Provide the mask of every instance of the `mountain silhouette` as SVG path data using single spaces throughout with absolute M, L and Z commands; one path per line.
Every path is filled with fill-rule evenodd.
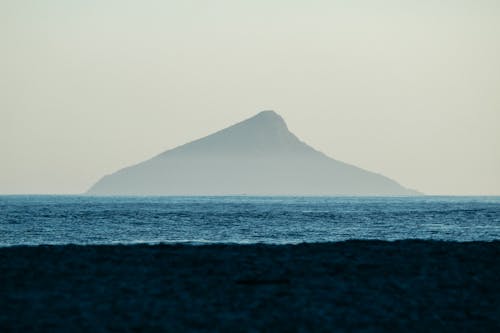
M 273 111 L 263 111 L 251 118 L 205 137 L 164 152 L 153 158 L 133 166 L 122 169 L 99 180 L 87 193 L 93 195 L 279 195 L 416 195 L 420 193 L 405 188 L 389 178 L 333 159 L 305 144 L 289 131 L 283 118 Z

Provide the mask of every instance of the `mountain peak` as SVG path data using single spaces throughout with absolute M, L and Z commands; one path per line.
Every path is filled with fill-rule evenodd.
M 247 119 L 212 134 L 208 136 L 185 144 L 174 149 L 176 152 L 190 153 L 194 153 L 202 155 L 210 154 L 219 156 L 221 154 L 236 155 L 269 154 L 279 154 L 288 153 L 292 151 L 303 150 L 310 151 L 309 147 L 303 143 L 294 135 L 289 130 L 283 118 L 275 112 L 270 110 L 265 110 Z M 169 151 L 159 154 L 164 157 Z
M 265 119 L 271 121 L 275 121 L 277 120 L 284 121 L 282 117 L 279 114 L 272 110 L 265 110 L 256 114 L 253 118 L 260 118 Z
M 270 110 L 266 110 L 260 112 L 254 116 L 248 119 L 243 121 L 239 124 L 253 123 L 257 126 L 267 127 L 269 129 L 279 130 L 279 129 L 288 131 L 287 125 L 284 120 L 279 114 L 274 111 Z

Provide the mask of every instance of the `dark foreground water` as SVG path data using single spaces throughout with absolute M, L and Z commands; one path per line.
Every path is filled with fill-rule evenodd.
M 289 245 L 212 245 L 199 247 L 182 245 L 78 246 L 6 247 L 0 249 L 0 332 L 218 332 L 489 332 L 500 332 L 500 242 L 446 242 L 409 240 L 392 242 L 358 241 Z
M 336 241 L 351 239 L 377 239 L 381 240 L 418 239 L 465 241 L 487 241 L 500 239 L 500 197 L 423 197 L 401 198 L 293 197 L 97 197 L 75 196 L 0 196 L 0 246 L 74 243 L 79 244 L 150 243 L 272 243 L 277 244 Z

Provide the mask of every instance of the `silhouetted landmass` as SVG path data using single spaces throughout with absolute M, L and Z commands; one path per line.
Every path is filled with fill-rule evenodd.
M 200 246 L 167 245 L 101 246 L 47 246 L 0 248 L 0 332 L 45 332 L 216 331 L 232 332 L 247 331 L 308 331 L 339 332 L 343 331 L 500 332 L 500 241 L 463 243 L 420 241 L 347 241 L 349 242 L 277 246 L 269 245 L 222 245 Z
M 333 159 L 305 144 L 289 131 L 283 119 L 273 111 L 264 111 L 251 118 L 206 137 L 165 152 L 147 161 L 118 171 L 101 179 L 87 193 L 95 195 L 238 195 L 242 194 L 255 195 L 416 195 L 420 193 L 405 188 L 388 178 Z

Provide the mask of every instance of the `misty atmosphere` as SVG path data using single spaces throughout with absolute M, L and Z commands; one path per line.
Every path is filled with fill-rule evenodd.
M 418 195 L 418 192 L 406 189 L 394 181 L 387 178 L 332 159 L 305 144 L 289 131 L 283 119 L 273 111 L 264 111 L 251 118 L 206 137 L 165 152 L 152 159 L 105 177 L 89 190 L 88 194 L 101 195 L 297 195 Z
M 0 4 L 0 36 L 2 40 L 0 70 L 0 194 L 83 194 L 103 176 L 229 126 L 266 109 L 274 110 L 285 119 L 291 131 L 313 147 L 331 157 L 395 179 L 406 187 L 431 195 L 500 195 L 500 38 L 500 7 L 497 0 L 447 0 L 443 1 L 377 0 L 287 2 L 282 0 L 262 1 L 217 0 L 206 2 L 193 0 L 177 1 L 146 0 L 34 1 L 2 0 Z

